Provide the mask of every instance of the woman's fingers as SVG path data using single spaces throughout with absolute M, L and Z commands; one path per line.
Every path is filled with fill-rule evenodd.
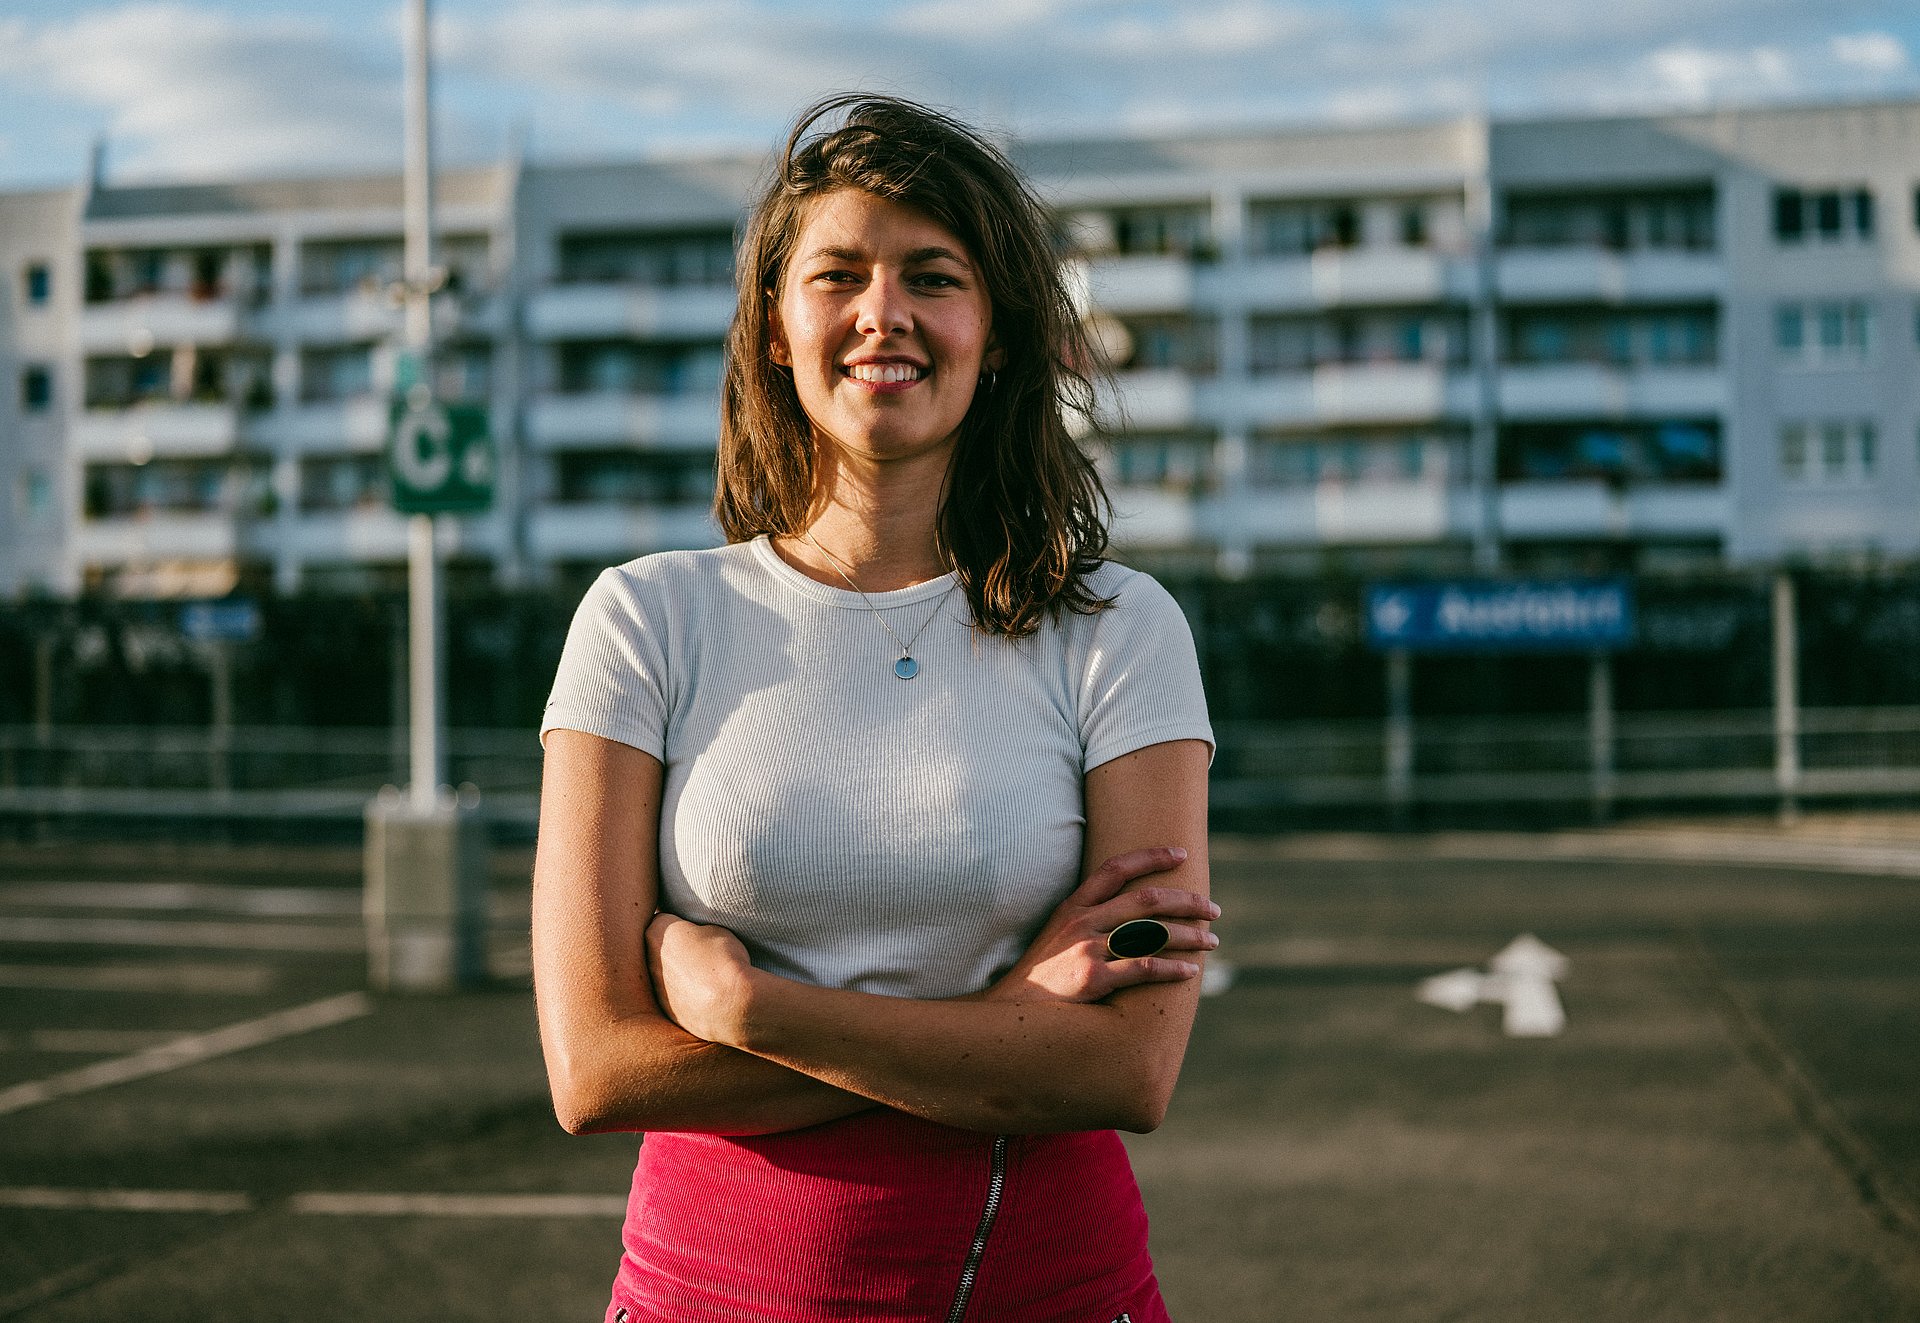
M 1175 887 L 1145 887 L 1117 896 L 1102 904 L 1096 917 L 1109 929 L 1134 918 L 1182 919 L 1209 921 L 1220 917 L 1219 907 L 1205 897 L 1191 891 Z
M 1160 955 L 1156 956 L 1113 961 L 1108 963 L 1108 973 L 1113 990 L 1140 984 L 1178 982 L 1198 976 L 1202 969 L 1194 962 Z
M 1174 923 L 1165 923 L 1169 938 L 1162 951 L 1211 951 L 1219 946 L 1219 938 L 1215 934 L 1197 927 Z
M 1084 906 L 1098 905 L 1112 899 L 1129 882 L 1152 873 L 1168 871 L 1185 861 L 1187 853 L 1182 846 L 1152 847 L 1126 852 L 1108 859 L 1093 871 L 1074 893 L 1073 900 Z

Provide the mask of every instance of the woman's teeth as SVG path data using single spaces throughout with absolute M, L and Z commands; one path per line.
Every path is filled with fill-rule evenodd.
M 918 379 L 923 374 L 923 370 L 910 364 L 894 363 L 852 365 L 847 370 L 849 375 L 859 381 L 877 384 L 899 383 Z

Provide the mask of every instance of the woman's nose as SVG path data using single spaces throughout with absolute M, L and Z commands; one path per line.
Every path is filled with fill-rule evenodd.
M 862 294 L 857 307 L 856 331 L 862 335 L 884 337 L 909 331 L 913 325 L 904 285 L 884 274 L 873 279 Z

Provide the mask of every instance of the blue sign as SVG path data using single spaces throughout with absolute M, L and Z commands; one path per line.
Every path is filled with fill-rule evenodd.
M 192 602 L 182 607 L 179 619 L 180 632 L 188 639 L 206 642 L 249 642 L 259 637 L 261 621 L 257 604 L 247 600 Z
M 1632 586 L 1627 580 L 1566 580 L 1467 581 L 1370 585 L 1364 603 L 1367 640 L 1374 648 L 1386 650 L 1477 652 L 1534 651 L 1588 652 L 1624 648 L 1635 630 Z

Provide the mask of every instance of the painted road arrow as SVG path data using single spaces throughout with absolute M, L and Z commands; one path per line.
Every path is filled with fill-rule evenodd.
M 1555 983 L 1566 976 L 1570 963 L 1566 957 L 1530 934 L 1522 934 L 1488 961 L 1487 973 L 1467 967 L 1426 978 L 1415 989 L 1419 1001 L 1463 1014 L 1479 1004 L 1498 1004 L 1504 1006 L 1503 1031 L 1509 1037 L 1548 1037 L 1558 1035 L 1565 1027 L 1565 1016 Z

